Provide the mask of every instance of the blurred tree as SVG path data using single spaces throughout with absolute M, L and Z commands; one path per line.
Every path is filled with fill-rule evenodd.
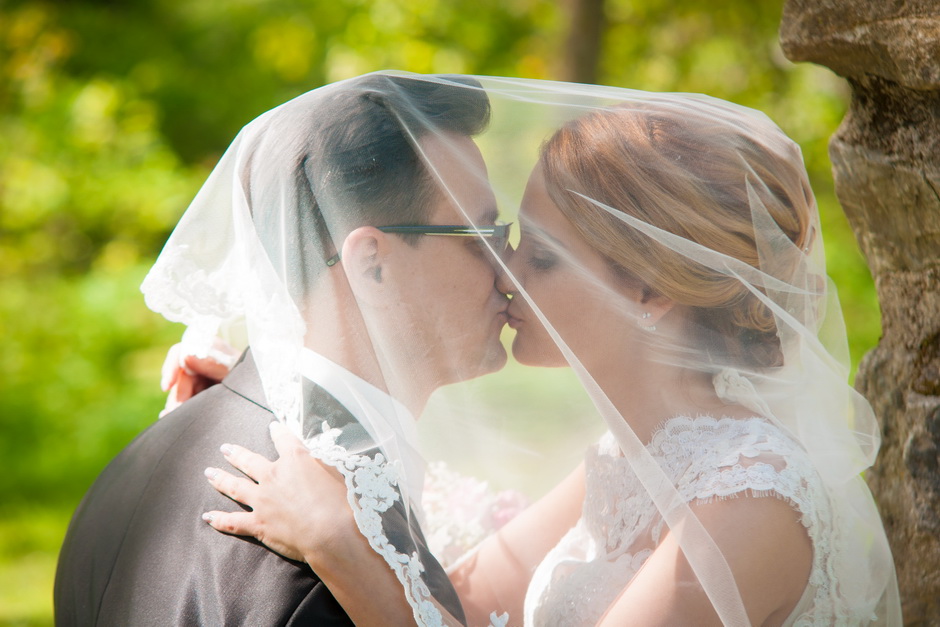
M 555 52 L 567 34 L 562 9 L 535 0 L 426 2 L 342 0 L 327 4 L 303 0 L 285 0 L 190 3 L 179 0 L 140 0 L 120 4 L 81 0 L 64 4 L 14 3 L 0 7 L 0 269 L 4 334 L 16 339 L 2 359 L 4 426 L 23 436 L 3 439 L 13 460 L 21 460 L 22 442 L 43 451 L 46 439 L 63 441 L 66 414 L 92 402 L 117 408 L 124 399 L 157 401 L 142 372 L 155 379 L 156 353 L 172 332 L 146 312 L 131 286 L 143 273 L 207 171 L 241 125 L 259 113 L 313 86 L 387 66 L 427 72 L 467 72 L 546 77 L 562 63 Z M 708 8 L 693 0 L 606 0 L 574 0 L 586 17 L 570 25 L 569 41 L 589 39 L 601 53 L 595 71 L 600 82 L 647 89 L 702 91 L 765 110 L 802 144 L 829 234 L 831 269 L 844 294 L 855 354 L 874 343 L 879 330 L 871 283 L 833 197 L 825 142 L 845 110 L 846 91 L 840 80 L 817 68 L 792 65 L 781 56 L 775 37 L 780 6 L 740 1 Z M 121 432 L 124 438 L 152 418 L 157 406 L 139 417 L 116 417 L 113 410 L 95 418 L 100 425 L 133 424 Z M 100 459 L 71 477 L 86 483 L 104 460 Z M 118 367 L 123 359 L 147 366 L 135 375 Z M 67 375 L 76 380 L 58 394 L 50 393 Z M 587 72 L 596 53 L 584 53 L 581 72 Z M 85 364 L 82 368 L 66 367 L 65 353 Z M 57 486 L 54 471 L 41 481 Z M 31 491 L 40 479 L 30 470 Z M 15 471 L 7 481 L 22 480 Z
M 605 8 L 606 0 L 566 0 L 565 7 L 569 25 L 566 36 L 565 55 L 561 61 L 563 65 L 561 78 L 566 81 L 585 83 L 596 83 L 602 49 L 602 38 L 605 22 Z
M 7 345 L 0 358 L 0 429 L 0 454 L 12 464 L 0 479 L 5 508 L 30 499 L 74 498 L 114 450 L 140 429 L 142 416 L 151 421 L 156 395 L 134 363 L 136 351 L 151 345 L 155 332 L 166 327 L 142 309 L 134 287 L 205 172 L 185 168 L 157 131 L 158 107 L 139 96 L 131 85 L 117 77 L 100 76 L 85 82 L 66 75 L 61 66 L 74 45 L 74 34 L 53 24 L 44 8 L 31 6 L 7 14 L 0 24 L 0 201 L 0 322 Z
M 821 68 L 791 65 L 780 53 L 776 32 L 782 3 L 733 0 L 720 4 L 683 0 L 570 0 L 570 5 L 532 0 L 200 0 L 74 0 L 67 2 L 8 0 L 0 4 L 0 327 L 6 344 L 0 358 L 0 454 L 7 464 L 0 478 L 0 511 L 5 517 L 29 505 L 60 508 L 61 525 L 98 471 L 131 437 L 154 420 L 163 402 L 157 384 L 163 353 L 180 331 L 145 309 L 136 287 L 183 210 L 239 128 L 263 111 L 321 84 L 384 68 L 586 80 L 647 90 L 701 91 L 764 110 L 802 145 L 826 229 L 830 269 L 841 289 L 855 357 L 874 344 L 881 329 L 871 280 L 833 195 L 826 142 L 846 110 L 847 91 L 842 81 Z M 0 584 L 4 562 L 37 545 L 26 541 L 0 545 Z M 2 608 L 12 607 L 0 593 L 0 623 L 15 621 Z M 48 546 L 43 569 L 52 569 L 56 547 Z M 576 5 L 584 18 L 571 19 Z
M 537 38 L 554 11 L 536 0 L 518 0 L 509 4 L 498 0 L 427 0 L 415 4 L 406 0 L 316 2 L 312 0 L 237 0 L 233 2 L 186 2 L 179 0 L 143 0 L 118 4 L 85 0 L 56 7 L 56 20 L 76 34 L 77 42 L 64 67 L 71 75 L 86 79 L 103 74 L 119 76 L 132 83 L 141 95 L 160 103 L 162 133 L 185 162 L 214 161 L 240 127 L 256 115 L 316 86 L 379 69 L 392 68 L 423 72 L 481 73 L 515 75 L 542 74 L 537 59 L 547 57 L 551 47 L 540 45 Z

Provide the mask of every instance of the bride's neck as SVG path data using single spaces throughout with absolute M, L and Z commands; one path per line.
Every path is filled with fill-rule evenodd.
M 677 416 L 720 415 L 736 413 L 735 409 L 718 398 L 709 375 L 650 360 L 639 366 L 635 363 L 618 367 L 608 368 L 595 377 L 598 383 L 609 399 L 640 440 L 645 443 L 649 442 L 654 432 L 667 420 Z

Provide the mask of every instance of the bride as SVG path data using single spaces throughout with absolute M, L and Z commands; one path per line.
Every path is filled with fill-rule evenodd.
M 520 203 L 518 244 L 499 259 L 498 288 L 512 298 L 507 317 L 515 360 L 529 366 L 572 368 L 607 431 L 566 479 L 451 566 L 448 573 L 471 625 L 498 622 L 537 625 L 651 624 L 810 625 L 901 624 L 894 569 L 878 513 L 860 473 L 875 460 L 879 431 L 869 405 L 847 385 L 841 312 L 825 274 L 822 237 L 816 207 L 798 147 L 761 113 L 715 99 L 689 94 L 654 94 L 591 86 L 479 78 L 492 102 L 495 139 L 479 138 L 499 198 L 510 197 L 492 160 L 521 158 L 527 141 L 543 142 Z M 281 457 L 273 463 L 241 447 L 228 447 L 228 461 L 254 481 L 216 470 L 209 482 L 251 509 L 245 513 L 208 512 L 205 520 L 219 531 L 253 536 L 288 557 L 355 571 L 359 562 L 342 538 L 361 531 L 353 522 L 340 529 L 310 512 L 362 507 L 351 497 L 325 501 L 323 486 L 343 481 L 282 426 L 272 428 Z M 368 603 L 375 590 L 357 590 L 355 603 Z M 550 122 L 557 131 L 539 134 Z

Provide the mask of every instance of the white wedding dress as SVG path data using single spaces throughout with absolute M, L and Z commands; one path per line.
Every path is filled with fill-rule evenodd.
M 659 429 L 646 447 L 672 480 L 687 503 L 729 498 L 782 498 L 799 512 L 814 547 L 812 570 L 803 598 L 787 620 L 786 625 L 837 625 L 862 623 L 871 617 L 858 617 L 839 599 L 831 546 L 836 529 L 823 487 L 804 450 L 780 429 L 762 418 L 745 419 L 701 417 L 673 417 Z M 613 436 L 608 431 L 586 456 L 586 492 L 581 519 L 547 555 L 535 572 L 525 600 L 525 625 L 555 625 L 569 627 L 595 624 L 651 554 L 664 532 L 663 520 L 623 456 Z

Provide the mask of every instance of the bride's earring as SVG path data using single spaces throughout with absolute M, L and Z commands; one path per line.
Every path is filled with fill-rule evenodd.
M 640 328 L 648 332 L 656 332 L 656 326 L 652 324 L 644 324 L 639 324 Z M 644 312 L 640 317 L 641 320 L 649 320 L 653 315 L 649 312 Z

